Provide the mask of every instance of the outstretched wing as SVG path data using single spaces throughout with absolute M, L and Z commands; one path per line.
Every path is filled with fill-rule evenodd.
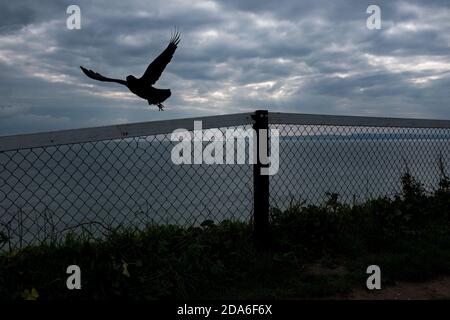
M 165 50 L 150 64 L 145 72 L 141 78 L 143 80 L 148 83 L 152 85 L 159 79 L 162 73 L 167 65 L 171 60 L 175 51 L 180 40 L 180 34 L 176 31 L 172 36 L 169 44 Z
M 103 76 L 102 75 L 91 70 L 88 70 L 81 66 L 80 65 L 81 70 L 90 78 L 94 79 L 95 80 L 106 82 L 116 82 L 125 85 L 127 85 L 127 82 L 123 80 L 119 79 L 108 78 Z

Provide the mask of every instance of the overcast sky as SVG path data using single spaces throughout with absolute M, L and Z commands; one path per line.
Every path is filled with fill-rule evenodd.
M 259 109 L 283 112 L 432 118 L 450 119 L 450 1 L 408 1 L 324 0 L 302 1 L 226 0 L 220 1 L 166 0 L 48 1 L 20 0 L 7 2 L 2 0 L 0 7 L 0 135 L 207 115 L 243 112 Z M 181 44 L 155 87 L 172 89 L 172 96 L 165 103 L 167 111 L 158 112 L 157 108 L 129 93 L 126 87 L 112 83 L 97 82 L 86 77 L 78 67 L 82 65 L 109 77 L 124 78 L 130 74 L 140 76 L 149 64 L 167 45 L 174 25 L 182 31 Z M 366 27 L 367 7 L 372 4 L 380 5 L 383 28 L 371 30 Z M 68 30 L 66 9 L 71 3 L 81 7 L 81 30 Z

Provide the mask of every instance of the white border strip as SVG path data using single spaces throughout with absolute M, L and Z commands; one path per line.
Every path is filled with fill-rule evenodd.
M 194 130 L 194 121 L 202 121 L 202 126 L 204 129 L 246 125 L 253 123 L 252 117 L 253 113 L 241 113 L 236 114 L 202 117 L 178 119 L 147 122 L 107 126 L 88 128 L 67 130 L 48 132 L 7 136 L 0 136 L 0 152 L 7 151 L 33 148 L 69 144 L 82 143 L 105 140 L 110 140 L 127 138 L 131 137 L 146 136 L 171 133 L 176 129 L 183 128 L 187 130 Z

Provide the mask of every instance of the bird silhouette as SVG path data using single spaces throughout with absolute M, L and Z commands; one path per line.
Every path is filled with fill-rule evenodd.
M 170 41 L 166 49 L 156 58 L 152 61 L 141 78 L 137 78 L 132 75 L 128 75 L 125 80 L 110 78 L 103 76 L 100 74 L 80 66 L 81 70 L 90 78 L 100 81 L 107 82 L 115 82 L 124 85 L 133 93 L 143 99 L 147 100 L 149 105 L 157 105 L 161 112 L 165 106 L 162 103 L 171 96 L 171 89 L 160 89 L 153 87 L 172 58 L 175 51 L 180 40 L 180 35 L 178 31 L 175 31 L 172 35 Z

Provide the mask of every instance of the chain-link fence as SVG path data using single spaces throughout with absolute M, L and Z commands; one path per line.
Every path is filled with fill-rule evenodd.
M 250 220 L 252 211 L 252 171 L 250 165 L 229 165 L 188 164 L 177 165 L 172 162 L 171 153 L 178 141 L 171 141 L 171 132 L 176 129 L 189 128 L 194 122 L 187 119 L 183 121 L 167 121 L 143 124 L 120 129 L 120 139 L 109 132 L 112 127 L 88 129 L 90 133 L 85 134 L 87 142 L 83 142 L 83 130 L 37 135 L 44 146 L 34 143 L 35 135 L 18 136 L 21 144 L 32 144 L 32 147 L 14 148 L 12 141 L 15 137 L 5 137 L 3 148 L 8 150 L 0 152 L 0 231 L 15 248 L 33 243 L 62 239 L 67 232 L 80 232 L 89 237 L 99 237 L 116 227 L 144 227 L 149 224 L 199 225 L 206 220 L 219 221 L 226 219 Z M 245 114 L 230 120 L 218 121 L 218 133 L 233 129 L 237 134 L 236 145 L 241 138 L 237 129 L 246 129 L 250 125 L 238 125 L 244 121 L 251 122 Z M 206 145 L 192 142 L 192 155 Z M 211 122 L 210 127 L 215 126 L 214 118 L 207 118 L 205 123 Z M 132 130 L 137 136 L 129 137 Z
M 224 138 L 226 130 L 235 130 L 236 150 L 238 143 L 250 144 L 242 133 L 254 125 L 254 114 L 238 114 L 194 119 L 185 119 L 17 136 L 0 137 L 0 234 L 10 248 L 19 248 L 33 243 L 62 239 L 67 232 L 82 232 L 91 237 L 98 237 L 116 227 L 131 227 L 142 228 L 149 224 L 199 225 L 206 220 L 219 221 L 226 219 L 252 220 L 255 205 L 254 165 L 250 164 L 174 164 L 171 156 L 177 141 L 172 141 L 171 134 L 175 129 L 183 128 L 193 134 L 195 120 L 203 120 L 203 130 L 211 129 Z M 344 202 L 354 202 L 381 195 L 392 195 L 400 190 L 400 177 L 407 169 L 428 187 L 435 186 L 444 163 L 450 165 L 450 121 L 368 118 L 269 113 L 268 128 L 279 130 L 279 171 L 270 177 L 270 205 L 284 209 L 292 201 L 303 201 L 316 204 L 323 202 L 328 193 L 338 193 Z M 205 150 L 209 142 L 198 143 L 193 135 L 189 157 Z M 228 139 L 222 138 L 215 142 L 225 143 Z
M 383 196 L 393 196 L 401 191 L 401 177 L 408 172 L 424 185 L 426 189 L 431 190 L 438 187 L 439 179 L 446 170 L 445 164 L 450 165 L 450 128 L 419 128 L 371 126 L 296 125 L 274 124 L 270 128 L 279 130 L 281 135 L 279 150 L 281 159 L 279 173 L 270 178 L 270 199 L 272 207 L 285 208 L 291 203 L 322 204 L 333 194 L 337 194 L 340 201 L 350 204 L 362 202 L 367 199 Z

